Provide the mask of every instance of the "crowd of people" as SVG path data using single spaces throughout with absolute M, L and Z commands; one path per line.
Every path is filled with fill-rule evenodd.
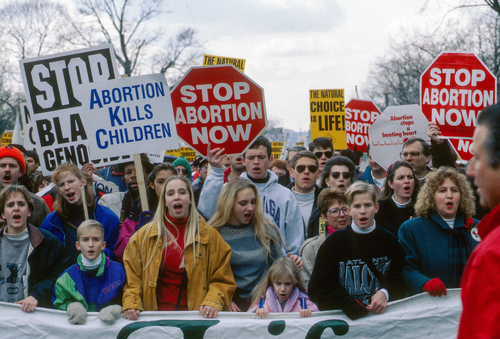
M 34 151 L 27 152 L 19 144 L 0 147 L 0 213 L 3 226 L 0 231 L 0 301 L 19 303 L 24 312 L 33 312 L 38 306 L 66 310 L 71 324 L 84 324 L 88 311 L 97 311 L 102 322 L 113 322 L 121 316 L 136 321 L 142 311 L 173 311 L 196 310 L 206 318 L 216 317 L 219 311 L 252 312 L 263 318 L 270 312 L 299 312 L 302 317 L 319 310 L 341 309 L 353 320 L 370 313 L 384 313 L 388 302 L 423 292 L 439 297 L 447 294 L 447 288 L 460 288 L 467 262 L 485 234 L 478 230 L 477 225 L 488 209 L 497 206 L 478 190 L 482 207 L 477 203 L 472 180 L 484 186 L 478 162 L 491 163 L 478 157 L 468 176 L 454 165 L 456 158 L 447 140 L 439 139 L 439 126 L 429 123 L 430 144 L 419 138 L 410 139 L 403 145 L 400 156 L 386 170 L 374 161 L 368 148 L 368 167 L 360 172 L 360 155 L 348 150 L 337 152 L 328 138 L 315 138 L 306 148 L 298 145 L 288 150 L 284 160 L 273 160 L 271 143 L 260 135 L 242 155 L 227 157 L 224 148 L 207 148 L 207 158 L 198 157 L 191 165 L 183 156 L 172 162 L 154 164 L 142 153 L 140 169 L 130 162 L 97 169 L 90 163 L 80 168 L 70 163 L 61 164 L 49 178 L 39 173 L 39 159 Z M 104 194 L 92 186 L 94 174 L 114 183 L 120 191 Z M 147 209 L 139 193 L 142 179 L 146 184 Z M 500 109 L 494 106 L 494 119 L 500 119 Z M 475 157 L 482 156 L 479 144 Z

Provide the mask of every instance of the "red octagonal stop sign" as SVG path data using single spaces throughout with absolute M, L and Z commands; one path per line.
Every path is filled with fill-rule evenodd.
M 422 111 L 428 120 L 435 122 L 439 125 L 443 136 L 453 138 L 472 138 L 478 113 L 484 108 L 497 102 L 496 77 L 474 53 L 452 52 L 443 52 L 437 57 L 421 76 L 420 89 L 420 100 Z
M 207 143 L 212 142 L 212 148 L 219 147 L 225 147 L 227 155 L 240 154 L 256 139 L 266 126 L 266 115 L 263 89 L 232 65 L 192 67 L 171 92 L 171 98 L 174 111 L 178 136 L 203 156 L 207 156 Z
M 366 152 L 368 143 L 368 131 L 372 124 L 381 114 L 380 110 L 375 105 L 372 101 L 368 101 L 356 99 L 351 99 L 345 107 L 346 123 L 346 130 L 347 146 L 352 150 Z

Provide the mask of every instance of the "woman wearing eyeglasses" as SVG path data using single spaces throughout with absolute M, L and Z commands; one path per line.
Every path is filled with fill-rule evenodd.
M 303 263 L 303 269 L 301 272 L 302 279 L 307 286 L 315 264 L 318 251 L 320 247 L 330 234 L 331 234 L 337 230 L 345 228 L 350 222 L 350 216 L 346 198 L 344 193 L 338 189 L 334 188 L 328 188 L 323 190 L 322 190 L 318 197 L 318 205 L 322 220 L 325 224 L 324 233 L 308 239 L 304 242 L 300 249 L 299 254 Z
M 413 169 L 410 164 L 404 161 L 397 161 L 388 169 L 387 176 L 379 202 L 379 210 L 375 217 L 377 224 L 389 231 L 398 237 L 398 232 L 401 225 L 415 215 L 414 205 L 416 202 L 418 193 L 420 188 L 420 184 L 414 173 Z
M 327 161 L 323 169 L 321 177 L 321 186 L 324 188 L 330 187 L 333 188 L 337 188 L 342 191 L 345 192 L 349 186 L 353 183 L 354 179 L 355 167 L 354 163 L 348 158 L 343 156 L 337 156 Z

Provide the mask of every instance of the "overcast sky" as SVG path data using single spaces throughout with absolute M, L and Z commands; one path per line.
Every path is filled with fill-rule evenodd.
M 167 5 L 171 13 L 165 14 L 163 22 L 168 22 L 167 28 L 172 35 L 181 27 L 192 27 L 198 31 L 199 40 L 205 43 L 204 53 L 208 54 L 246 59 L 245 73 L 264 89 L 268 119 L 274 120 L 279 127 L 305 131 L 309 129 L 309 89 L 345 89 L 346 103 L 355 96 L 356 84 L 361 99 L 369 99 L 363 96 L 363 89 L 371 63 L 387 51 L 389 37 L 401 35 L 401 28 L 421 27 L 429 23 L 435 23 L 443 14 L 445 9 L 435 7 L 420 13 L 425 0 L 406 1 L 396 0 L 375 1 L 371 0 L 238 0 L 234 1 L 222 0 L 177 0 Z

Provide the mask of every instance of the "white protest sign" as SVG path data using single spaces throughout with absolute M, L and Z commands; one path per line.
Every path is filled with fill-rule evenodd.
M 108 193 L 110 193 L 119 192 L 119 188 L 115 183 L 106 180 L 97 175 L 93 174 L 93 185 L 98 189 L 99 189 L 107 194 Z
M 238 312 L 219 312 L 216 318 L 204 319 L 197 311 L 171 312 L 141 312 L 138 321 L 129 321 L 120 316 L 115 322 L 110 324 L 101 322 L 97 317 L 98 312 L 89 312 L 85 325 L 70 325 L 66 311 L 45 309 L 38 307 L 35 312 L 27 313 L 21 311 L 18 305 L 0 302 L 0 331 L 3 339 L 46 338 L 120 338 L 168 338 L 211 339 L 230 338 L 239 339 L 256 338 L 263 339 L 286 338 L 306 338 L 313 339 L 341 337 L 347 339 L 358 338 L 392 338 L 405 339 L 410 338 L 455 339 L 458 331 L 458 323 L 461 311 L 460 289 L 448 289 L 448 295 L 437 298 L 425 293 L 401 300 L 389 303 L 384 313 L 380 314 L 372 313 L 365 317 L 352 321 L 340 310 L 321 312 L 314 312 L 308 317 L 300 317 L 298 313 L 269 313 L 266 318 L 261 319 L 254 314 Z
M 146 153 L 150 162 L 150 163 L 154 164 L 163 163 L 163 162 L 165 151 L 160 152 L 162 153 Z
M 372 159 L 378 163 L 382 168 L 386 169 L 397 160 L 400 160 L 400 154 L 403 145 L 409 138 L 421 138 L 430 143 L 430 138 L 427 136 L 428 122 L 423 114 L 419 105 L 403 105 L 401 106 L 390 106 L 386 108 L 369 129 L 369 136 L 370 148 Z
M 34 126 L 31 113 L 29 107 L 27 103 L 20 103 L 21 112 L 21 116 L 24 134 L 24 147 L 28 150 L 33 150 L 36 145 L 36 139 L 38 138 L 38 134 L 36 131 L 36 126 Z
M 99 166 L 107 165 L 122 162 L 121 158 L 91 158 L 87 146 L 87 140 L 91 137 L 84 126 L 82 114 L 83 88 L 89 83 L 105 81 L 119 77 L 114 51 L 111 43 L 100 46 L 22 60 L 20 62 L 21 71 L 28 107 L 31 113 L 33 124 L 37 129 L 36 150 L 40 157 L 41 167 L 44 174 L 51 174 L 61 163 L 68 162 L 76 163 L 79 167 L 90 161 Z
M 145 151 L 159 153 L 167 149 L 174 149 L 179 148 L 174 116 L 168 87 L 164 75 L 160 74 L 148 75 L 111 80 L 104 82 L 88 84 L 83 89 L 83 110 L 85 117 L 85 123 L 89 136 L 89 146 L 92 157 L 97 158 L 120 156 L 126 154 L 137 154 Z

